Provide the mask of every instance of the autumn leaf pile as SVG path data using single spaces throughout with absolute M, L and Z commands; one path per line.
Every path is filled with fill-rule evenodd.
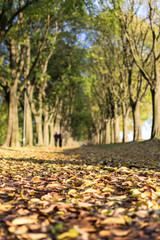
M 61 240 L 88 240 L 111 239 L 118 240 L 122 239 L 126 240 L 135 239 L 139 240 L 151 239 L 160 240 L 160 140 L 145 141 L 147 142 L 121 144 L 113 148 L 91 147 L 82 147 L 70 149 L 65 148 L 61 149 L 30 148 L 12 149 L 0 149 L 0 240 L 16 239 L 39 240 L 43 239 L 48 240 L 54 239 Z

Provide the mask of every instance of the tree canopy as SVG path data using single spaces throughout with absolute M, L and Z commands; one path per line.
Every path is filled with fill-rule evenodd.
M 152 116 L 152 127 L 151 138 L 159 138 L 160 121 L 159 94 L 160 90 L 159 77 L 159 19 L 159 9 L 158 1 L 118 1 L 114 0 L 108 1 L 73 0 L 57 1 L 40 0 L 12 1 L 0 1 L 0 53 L 1 59 L 0 63 L 1 111 L 2 112 L 0 121 L 5 122 L 0 141 L 6 146 L 13 146 L 26 145 L 31 145 L 35 144 L 49 146 L 54 145 L 54 132 L 63 132 L 64 141 L 65 145 L 84 140 L 94 144 L 115 143 L 120 141 L 127 142 L 130 129 L 130 123 L 133 122 L 133 140 L 141 140 L 141 131 L 143 122 Z M 124 133 L 120 140 L 120 131 Z

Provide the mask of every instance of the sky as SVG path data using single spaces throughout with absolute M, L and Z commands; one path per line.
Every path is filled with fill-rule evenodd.
M 150 120 L 146 120 L 143 124 L 141 128 L 142 138 L 143 140 L 147 140 L 150 139 L 151 135 L 151 121 Z M 130 132 L 128 135 L 129 141 L 133 141 L 133 132 Z M 121 132 L 121 136 L 122 138 L 122 134 Z
M 142 126 L 142 138 L 146 140 L 149 139 L 150 139 L 151 135 L 151 121 L 147 120 L 146 120 Z
M 152 127 L 151 120 L 149 119 L 147 120 L 143 123 L 143 124 L 141 128 L 142 138 L 143 140 L 147 140 L 150 139 L 151 135 L 151 125 Z M 131 131 L 128 135 L 128 137 L 129 141 L 133 141 L 133 131 Z M 123 136 L 123 132 L 120 132 L 120 137 L 122 140 Z

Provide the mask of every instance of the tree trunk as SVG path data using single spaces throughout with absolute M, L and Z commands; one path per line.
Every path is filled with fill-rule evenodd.
M 55 125 L 55 133 L 56 131 L 59 135 L 60 131 L 60 121 L 57 117 Z
M 51 147 L 54 146 L 54 136 L 53 138 L 54 134 L 54 129 L 53 124 L 53 120 L 52 120 L 49 125 L 50 135 L 50 143 L 49 144 Z
M 156 87 L 158 88 L 151 90 L 152 98 L 152 117 L 153 115 L 152 122 L 152 129 L 151 136 L 152 140 L 154 138 L 160 138 L 160 87 Z
M 111 119 L 110 128 L 110 143 L 112 143 L 113 145 L 114 141 L 114 119 Z
M 102 145 L 103 139 L 102 141 L 103 135 L 103 131 L 101 127 L 100 132 L 100 140 L 99 145 Z
M 129 142 L 128 141 L 128 119 L 127 121 L 128 116 L 127 115 L 123 115 L 123 143 Z
M 45 146 L 49 146 L 49 120 L 48 115 L 49 117 L 48 113 L 48 109 L 47 107 L 44 111 L 44 144 Z
M 92 144 L 95 145 L 96 145 L 97 139 L 97 135 L 96 130 L 92 135 Z
M 114 142 L 116 143 L 120 142 L 119 133 L 119 116 L 117 115 L 114 120 Z
M 95 139 L 96 134 L 93 133 L 91 139 L 91 144 L 95 145 L 96 143 L 96 137 Z
M 36 129 L 38 141 L 37 143 L 40 147 L 41 146 L 43 145 L 43 141 L 42 126 L 42 116 L 40 115 L 36 116 L 35 115 Z
M 38 140 L 37 145 L 42 146 L 43 144 L 43 139 L 42 124 L 42 114 L 43 110 L 42 105 L 42 92 L 40 91 L 38 95 L 38 109 L 37 111 L 33 102 L 32 103 L 32 112 L 33 112 L 36 124 L 36 126 L 37 140 Z
M 125 103 L 124 102 L 122 106 L 123 112 L 123 143 L 127 142 L 128 140 L 128 126 L 127 121 L 128 123 L 127 117 L 128 119 L 129 110 L 126 109 Z
M 118 110 L 117 103 L 115 103 L 114 116 L 114 142 L 117 143 L 120 141 L 119 138 L 119 119 Z
M 30 103 L 32 101 L 32 97 L 33 91 L 31 86 L 29 86 L 27 90 L 26 99 L 26 134 L 25 145 L 27 145 L 32 146 L 33 144 L 33 130 L 32 117 L 32 113 Z M 30 102 L 29 100 L 30 98 Z
M 99 127 L 99 143 L 97 144 L 101 145 L 102 143 L 102 124 L 100 122 Z
M 9 112 L 8 123 L 8 127 L 7 134 L 5 142 L 3 146 L 6 147 L 10 147 L 8 146 L 15 147 L 20 147 L 19 138 L 18 140 L 19 134 L 18 129 L 19 131 L 18 118 L 18 104 L 17 93 L 17 89 L 14 85 L 9 88 L 10 93 L 9 100 Z
M 97 132 L 97 145 L 101 144 L 100 143 L 100 131 L 98 127 Z
M 63 130 L 63 145 L 66 146 L 68 142 L 69 137 L 67 136 L 69 135 L 68 132 Z
M 105 128 L 103 128 L 102 131 L 102 144 L 105 144 L 105 137 L 106 131 L 105 133 Z
M 134 124 L 134 133 L 133 140 L 136 141 L 141 140 L 141 126 L 140 111 L 140 103 L 142 102 L 138 101 L 137 101 L 136 105 L 132 107 L 133 120 Z
M 106 125 L 105 138 L 105 144 L 110 144 L 110 135 L 111 137 L 110 130 L 110 120 L 106 120 Z

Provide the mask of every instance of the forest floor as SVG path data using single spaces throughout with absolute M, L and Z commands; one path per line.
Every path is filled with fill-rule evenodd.
M 6 149 L 0 148 L 0 240 L 17 240 L 15 239 L 39 240 L 43 239 L 48 240 L 54 239 L 61 240 L 101 240 L 99 239 L 130 240 L 134 239 L 139 240 L 151 239 L 160 240 L 160 140 L 152 140 L 143 142 L 112 145 L 99 147 L 93 146 L 70 148 L 36 148 Z

